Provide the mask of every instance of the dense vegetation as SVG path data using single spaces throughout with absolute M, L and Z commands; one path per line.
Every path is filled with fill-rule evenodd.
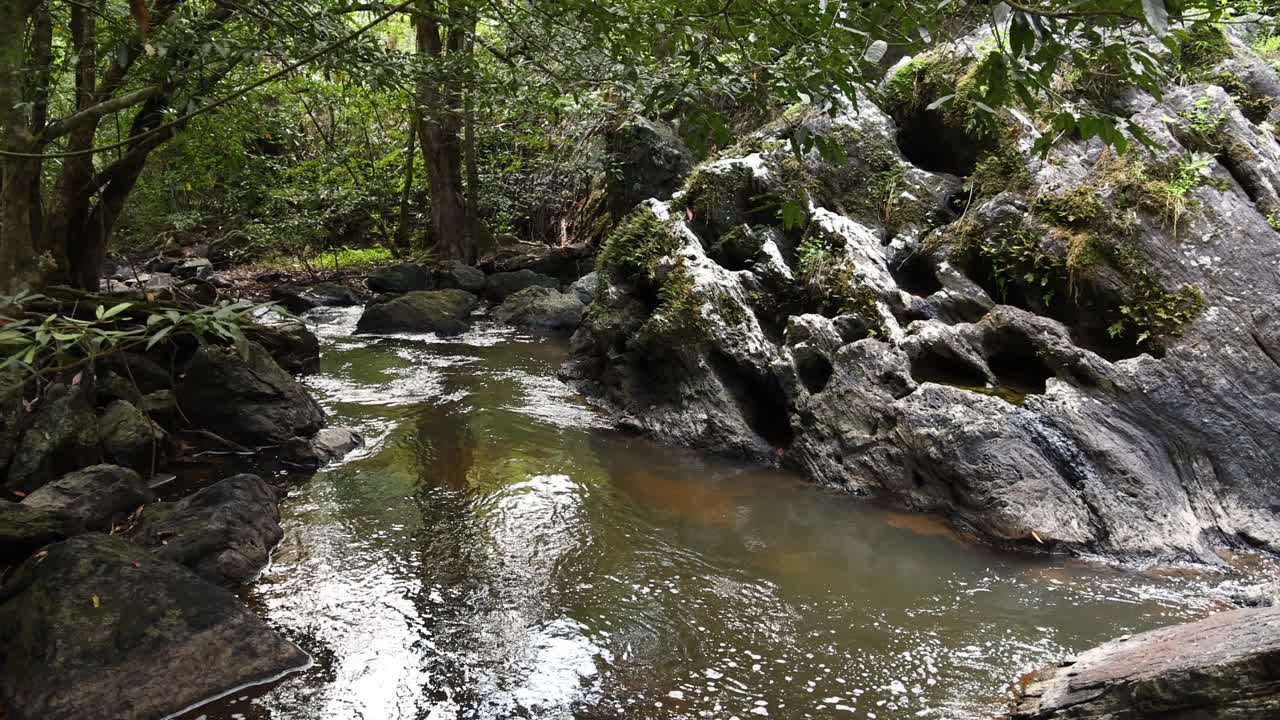
M 310 256 L 327 249 L 377 247 L 471 261 L 507 238 L 566 243 L 586 233 L 610 170 L 610 134 L 636 113 L 663 117 L 701 153 L 732 144 L 740 131 L 801 100 L 828 110 L 877 85 L 897 58 L 924 51 L 984 23 L 995 29 L 996 45 L 957 89 L 927 99 L 979 125 L 1012 104 L 1041 115 L 1056 134 L 1098 135 L 1118 147 L 1145 138 L 1119 116 L 1061 103 L 1052 78 L 1067 65 L 1086 83 L 1131 83 L 1158 94 L 1163 81 L 1215 52 L 1203 29 L 1258 8 L 1214 0 L 1088 0 L 1072 3 L 881 3 L 622 0 L 610 3 L 570 0 L 507 3 L 476 0 L 412 0 L 395 5 L 317 0 L 210 2 L 206 0 L 3 0 L 0 27 L 23 29 L 0 38 L 0 166 L 0 285 L 9 292 L 57 281 L 96 289 L 100 266 L 113 243 L 135 253 L 176 241 L 208 241 L 222 260 Z M 795 137 L 795 146 L 834 152 L 817 138 Z M 918 87 L 887 89 L 921 98 Z

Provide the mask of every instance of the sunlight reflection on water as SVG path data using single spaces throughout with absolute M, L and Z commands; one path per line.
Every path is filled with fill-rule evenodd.
M 317 659 L 311 671 L 192 713 L 210 718 L 471 718 L 493 720 L 512 718 L 975 718 L 999 705 L 1010 682 L 1023 672 L 1111 637 L 1203 614 L 1205 581 L 1128 576 L 1089 564 L 1004 556 L 966 541 L 933 518 L 878 510 L 781 472 L 720 461 L 609 432 L 598 414 L 554 377 L 565 354 L 563 342 L 524 335 L 483 321 L 459 338 L 404 335 L 351 339 L 358 309 L 323 310 L 318 328 L 325 347 L 322 374 L 307 381 L 333 416 L 331 424 L 353 426 L 373 439 L 363 455 L 296 484 L 282 509 L 286 536 L 268 573 L 244 593 L 248 602 Z

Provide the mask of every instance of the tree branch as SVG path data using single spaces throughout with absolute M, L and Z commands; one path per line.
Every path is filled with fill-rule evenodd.
M 49 125 L 40 136 L 43 142 L 47 142 L 74 131 L 78 127 L 90 123 L 103 116 L 138 104 L 160 93 L 162 88 L 158 85 L 152 85 L 97 103 Z

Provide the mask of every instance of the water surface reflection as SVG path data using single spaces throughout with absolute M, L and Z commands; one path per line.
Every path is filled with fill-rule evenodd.
M 1003 556 L 965 542 L 933 519 L 874 509 L 786 474 L 712 459 L 613 433 L 553 375 L 564 354 L 564 344 L 486 325 L 448 342 L 410 335 L 358 341 L 347 337 L 355 316 L 342 310 L 322 323 L 324 374 L 311 381 L 338 424 L 356 427 L 374 440 L 362 456 L 297 485 L 282 510 L 287 536 L 267 574 L 245 593 L 250 603 L 317 658 L 313 670 L 190 714 L 210 718 L 480 718 L 976 718 L 1000 702 L 1008 682 L 1023 671 L 1102 640 L 1204 612 L 1185 581 L 1122 575 L 1091 566 Z

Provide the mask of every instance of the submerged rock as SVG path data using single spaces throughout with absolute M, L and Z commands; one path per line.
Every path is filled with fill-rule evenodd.
M 152 548 L 155 556 L 184 565 L 211 582 L 231 588 L 254 579 L 270 559 L 271 551 L 283 537 L 274 490 L 256 475 L 242 474 L 221 480 L 179 501 L 153 504 L 146 508 L 139 523 L 129 536 L 135 541 Z
M 137 472 L 124 467 L 104 464 L 88 467 L 66 475 L 47 484 L 23 499 L 21 506 L 29 510 L 60 514 L 88 530 L 107 531 L 136 511 L 139 507 L 155 501 L 156 497 Z
M 277 364 L 261 345 L 251 341 L 248 345 L 248 357 L 243 359 L 235 347 L 203 346 L 194 355 L 177 390 L 178 402 L 183 412 L 193 424 L 245 444 L 254 445 L 278 444 L 298 435 L 312 435 L 324 424 L 324 414 L 321 408 L 295 380 Z
M 1086 720 L 1090 719 L 1161 720 L 1169 718 L 1230 718 L 1234 720 L 1269 720 L 1280 715 L 1280 607 L 1223 612 L 1197 622 L 1164 628 L 1113 641 L 1084 653 L 1073 660 L 1036 672 L 1025 686 L 1009 715 L 1010 720 Z
M 558 289 L 560 285 L 559 281 L 552 277 L 538 273 L 528 269 L 522 269 L 517 271 L 503 272 L 496 272 L 488 276 L 484 294 L 485 298 L 493 302 L 502 302 L 515 293 L 530 287 L 537 286 L 547 288 Z
M 0 590 L 0 692 L 11 720 L 106 717 L 141 720 L 164 717 L 225 692 L 275 678 L 309 664 L 309 657 L 258 619 L 230 592 L 200 579 L 186 569 L 114 536 L 85 535 L 52 545 L 19 567 Z
M 457 288 L 433 291 L 411 292 L 380 303 L 367 306 L 357 322 L 356 332 L 429 332 L 441 335 L 456 335 L 466 330 L 470 314 L 478 304 L 478 299 L 473 295 Z
M 352 306 L 358 304 L 358 300 L 350 289 L 337 283 L 324 282 L 311 285 L 288 284 L 273 287 L 270 294 L 272 299 L 293 313 L 302 313 L 317 307 L 330 306 Z
M 571 331 L 579 325 L 586 310 L 585 306 L 576 293 L 565 292 L 545 287 L 535 286 L 526 288 L 511 295 L 496 309 L 495 315 L 501 322 L 526 328 Z
M 337 461 L 364 445 L 364 440 L 357 432 L 344 428 L 324 428 L 311 438 L 296 437 L 287 442 L 282 448 L 282 457 L 285 461 L 307 468 L 318 468 L 328 463 Z

